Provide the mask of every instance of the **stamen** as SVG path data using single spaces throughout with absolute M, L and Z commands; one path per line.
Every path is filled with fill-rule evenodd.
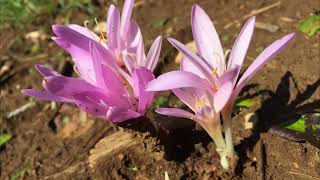
M 212 76 L 214 76 L 215 77 L 217 72 L 217 68 L 214 68 L 212 72 Z
M 99 29 L 100 36 L 99 37 L 99 43 L 103 42 L 101 41 L 104 40 L 102 41 L 107 42 L 107 37 L 105 37 L 101 28 L 99 25 L 99 24 L 96 17 L 95 20 L 96 25 Z

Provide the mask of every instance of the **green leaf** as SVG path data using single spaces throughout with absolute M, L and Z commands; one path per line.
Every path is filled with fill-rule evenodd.
M 160 28 L 164 26 L 168 23 L 169 19 L 170 18 L 162 18 L 156 21 L 155 22 L 154 24 L 153 22 L 153 27 L 156 28 Z
M 303 114 L 300 118 L 292 123 L 289 124 L 285 124 L 283 125 L 284 127 L 285 128 L 295 131 L 303 133 L 305 132 L 305 122 L 306 118 Z
M 9 141 L 12 137 L 12 135 L 8 134 L 1 134 L 0 137 L 0 146 L 3 145 Z
M 158 97 L 158 98 L 154 103 L 154 107 L 157 108 L 158 108 L 163 105 L 167 103 L 168 101 L 169 100 L 165 97 L 162 96 Z
M 238 107 L 242 107 L 249 108 L 255 105 L 256 103 L 257 102 L 253 99 L 237 99 L 235 106 Z
M 303 22 L 299 24 L 297 28 L 302 32 L 306 33 L 309 37 L 313 36 L 320 28 L 320 18 L 319 14 L 318 16 L 313 15 L 315 16 L 310 16 L 306 18 Z

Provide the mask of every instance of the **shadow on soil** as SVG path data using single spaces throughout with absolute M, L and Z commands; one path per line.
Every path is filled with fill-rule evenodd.
M 239 156 L 239 160 L 235 170 L 236 175 L 240 175 L 244 168 L 244 164 L 248 159 L 246 153 L 248 149 L 252 151 L 254 147 L 260 138 L 260 132 L 267 132 L 271 127 L 288 121 L 289 120 L 295 120 L 303 114 L 315 112 L 315 110 L 320 108 L 320 100 L 316 100 L 310 103 L 302 104 L 305 101 L 309 99 L 320 85 L 320 79 L 312 84 L 307 86 L 305 90 L 302 92 L 297 88 L 297 84 L 291 72 L 287 71 L 282 77 L 280 82 L 278 85 L 275 93 L 269 90 L 263 90 L 262 92 L 263 102 L 261 107 L 257 111 L 259 120 L 255 127 L 254 127 L 252 135 L 249 137 L 244 139 L 235 149 L 237 149 Z M 297 91 L 296 96 L 293 100 L 290 100 L 293 95 L 292 90 Z

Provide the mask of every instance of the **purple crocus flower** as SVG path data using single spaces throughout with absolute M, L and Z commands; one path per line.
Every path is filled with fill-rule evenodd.
M 26 89 L 21 92 L 24 94 L 45 100 L 70 103 L 75 104 L 82 110 L 87 112 L 97 117 L 103 118 L 114 123 L 122 122 L 143 115 L 151 104 L 154 97 L 154 92 L 145 92 L 145 86 L 149 81 L 154 79 L 153 71 L 159 59 L 161 44 L 161 37 L 158 37 L 152 45 L 147 56 L 145 55 L 143 42 L 141 33 L 137 24 L 131 19 L 131 15 L 134 2 L 133 0 L 126 0 L 120 22 L 120 13 L 112 4 L 110 7 L 107 20 L 108 28 L 108 39 L 102 35 L 100 37 L 85 27 L 73 24 L 65 26 L 61 25 L 53 25 L 53 31 L 57 37 L 52 38 L 56 43 L 70 53 L 75 64 L 74 68 L 80 77 L 78 78 L 66 77 L 56 72 L 41 65 L 37 65 L 36 68 L 44 77 L 43 86 L 46 91 L 40 91 L 32 89 Z
M 228 169 L 229 165 L 227 158 L 232 158 L 234 153 L 231 130 L 231 117 L 232 109 L 235 99 L 241 90 L 249 81 L 256 72 L 283 49 L 294 39 L 294 33 L 289 34 L 276 41 L 266 48 L 247 69 L 237 82 L 242 65 L 254 30 L 255 17 L 251 17 L 244 26 L 239 35 L 231 51 L 228 62 L 226 62 L 227 53 L 224 54 L 218 35 L 209 17 L 200 6 L 194 5 L 192 9 L 192 30 L 198 53 L 197 55 L 176 40 L 171 38 L 167 40 L 184 55 L 180 65 L 180 70 L 166 73 L 151 81 L 147 86 L 146 91 L 155 91 L 170 90 L 195 113 L 175 108 L 160 108 L 155 111 L 161 114 L 189 118 L 200 124 L 208 133 L 216 144 L 217 148 L 223 168 Z M 220 115 L 222 115 L 225 141 L 222 134 L 222 129 L 220 119 Z

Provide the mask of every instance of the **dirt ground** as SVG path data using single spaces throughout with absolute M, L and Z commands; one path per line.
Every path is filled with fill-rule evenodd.
M 19 33 L 12 29 L 0 33 L 0 67 L 7 65 L 10 69 L 0 80 L 1 93 L 0 100 L 0 133 L 10 133 L 14 137 L 6 144 L 0 147 L 0 179 L 135 179 L 139 180 L 154 179 L 163 179 L 166 171 L 171 179 L 309 179 L 320 179 L 320 150 L 306 142 L 294 142 L 273 135 L 267 131 L 275 125 L 301 114 L 315 112 L 320 112 L 320 32 L 310 38 L 297 30 L 296 26 L 311 14 L 320 13 L 320 1 L 312 0 L 252 0 L 248 1 L 238 0 L 158 0 L 144 0 L 135 7 L 133 14 L 141 28 L 148 49 L 156 36 L 160 34 L 165 38 L 173 37 L 185 43 L 192 41 L 190 18 L 192 4 L 197 3 L 203 7 L 213 20 L 224 47 L 231 48 L 234 41 L 244 22 L 241 18 L 255 10 L 280 2 L 280 4 L 256 16 L 258 23 L 269 23 L 278 27 L 274 33 L 257 27 L 245 61 L 245 68 L 251 63 L 261 50 L 275 40 L 291 32 L 297 32 L 297 37 L 289 47 L 261 70 L 253 79 L 241 96 L 253 96 L 260 102 L 248 109 L 242 109 L 234 115 L 234 124 L 233 129 L 235 149 L 239 157 L 230 172 L 224 172 L 219 165 L 219 160 L 209 136 L 199 126 L 188 120 L 165 117 L 154 113 L 152 107 L 145 117 L 125 125 L 117 126 L 89 116 L 70 105 L 35 100 L 21 94 L 19 90 L 27 88 L 41 88 L 41 78 L 32 66 L 41 63 L 50 66 L 69 76 L 73 75 L 70 57 L 66 54 L 49 39 L 39 41 L 42 51 L 35 53 L 28 48 L 35 43 L 24 38 L 15 40 Z M 178 64 L 173 61 L 178 52 L 165 40 L 161 53 L 161 62 L 156 71 L 156 75 L 178 68 Z M 102 10 L 95 15 L 101 20 L 105 19 L 106 8 L 111 2 L 97 1 L 96 5 Z M 250 113 L 255 113 L 257 118 L 253 128 L 245 129 L 245 116 Z M 169 98 L 168 106 L 184 106 L 171 94 L 167 91 L 161 95 Z M 88 18 L 85 13 L 80 13 L 70 21 L 81 25 Z M 31 107 L 9 118 L 8 113 L 26 104 Z M 30 31 L 36 31 L 39 24 L 29 26 Z M 229 22 L 236 22 L 231 27 L 224 28 Z M 61 17 L 57 15 L 54 22 L 58 22 Z M 122 0 L 117 6 L 122 6 Z

